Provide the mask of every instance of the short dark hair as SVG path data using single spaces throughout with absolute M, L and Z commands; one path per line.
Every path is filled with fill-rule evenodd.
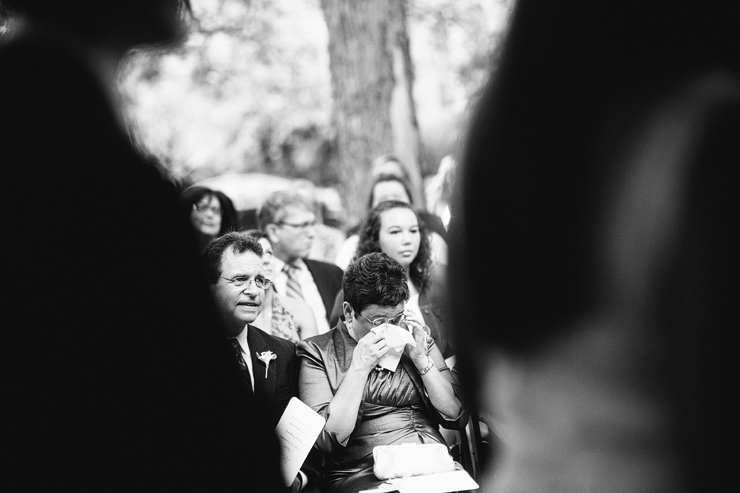
M 344 274 L 342 280 L 344 299 L 358 313 L 362 312 L 366 307 L 373 304 L 381 306 L 395 306 L 408 300 L 410 295 L 407 283 L 405 270 L 398 262 L 382 252 L 377 252 L 365 255 L 351 262 Z
M 379 183 L 386 182 L 396 182 L 400 183 L 403 187 L 409 199 L 409 203 L 413 204 L 413 196 L 409 185 L 407 181 L 395 175 L 387 174 L 381 174 L 374 180 L 370 188 L 370 193 L 368 203 L 368 209 L 371 209 L 373 205 L 374 197 L 375 186 Z
M 282 220 L 285 215 L 285 210 L 289 207 L 295 207 L 304 209 L 315 213 L 314 206 L 309 199 L 299 193 L 286 191 L 278 191 L 271 194 L 265 201 L 259 209 L 257 216 L 258 228 L 264 231 L 266 226 L 273 223 L 277 224 Z
M 221 274 L 221 266 L 224 253 L 229 249 L 235 254 L 239 254 L 250 251 L 261 257 L 263 256 L 263 249 L 256 238 L 242 232 L 230 232 L 210 242 L 202 254 L 202 263 L 206 279 L 212 284 L 216 284 Z
M 391 200 L 382 202 L 370 210 L 369 214 L 360 226 L 359 237 L 355 258 L 360 257 L 369 253 L 382 251 L 379 241 L 379 234 L 381 226 L 381 214 L 389 209 L 402 208 L 410 210 L 416 215 L 419 226 L 420 238 L 419 250 L 409 269 L 409 277 L 411 281 L 419 290 L 423 290 L 429 280 L 432 262 L 431 247 L 427 225 L 419 218 L 418 214 L 410 204 L 404 202 Z
M 249 229 L 247 230 L 242 230 L 243 233 L 258 240 L 261 239 L 265 239 L 269 242 L 272 243 L 269 238 L 267 234 L 267 233 L 262 230 L 258 229 Z

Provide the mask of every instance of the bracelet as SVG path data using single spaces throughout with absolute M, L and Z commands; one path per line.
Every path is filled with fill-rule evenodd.
M 433 360 L 430 358 L 428 358 L 428 362 L 427 366 L 423 369 L 421 370 L 417 370 L 419 374 L 419 375 L 423 376 L 427 374 L 434 366 Z

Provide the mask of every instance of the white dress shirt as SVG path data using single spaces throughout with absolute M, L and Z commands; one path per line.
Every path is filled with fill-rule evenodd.
M 247 337 L 248 331 L 246 325 L 244 329 L 236 337 L 242 349 L 242 355 L 246 363 L 249 370 L 250 378 L 252 386 L 252 389 L 254 389 L 254 374 L 253 365 L 250 353 L 250 349 L 248 343 Z
M 303 299 L 309 306 L 313 312 L 319 335 L 330 330 L 326 315 L 326 311 L 323 300 L 319 292 L 314 279 L 304 262 L 300 258 L 293 263 L 296 268 L 297 276 L 301 289 Z M 287 290 L 287 275 L 283 270 L 286 264 L 280 258 L 274 257 L 275 271 L 275 278 L 274 282 L 276 290 L 282 295 L 286 296 Z

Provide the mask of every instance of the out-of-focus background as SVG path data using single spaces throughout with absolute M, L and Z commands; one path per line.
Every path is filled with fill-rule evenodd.
M 192 0 L 193 16 L 187 43 L 174 49 L 139 52 L 131 56 L 120 78 L 121 93 L 137 140 L 185 186 L 221 175 L 264 174 L 280 177 L 255 181 L 251 191 L 256 194 L 284 183 L 280 178 L 304 178 L 316 185 L 341 223 L 355 223 L 365 214 L 370 161 L 379 154 L 394 153 L 405 163 L 418 207 L 435 208 L 423 190 L 437 172 L 444 155 L 455 157 L 467 110 L 491 71 L 514 0 L 374 0 L 363 2 L 327 0 Z M 240 189 L 235 202 L 246 201 L 250 192 Z M 237 185 L 225 185 L 232 191 Z
M 132 57 L 120 79 L 131 122 L 143 146 L 159 158 L 179 181 L 189 185 L 222 174 L 261 173 L 290 178 L 306 178 L 325 191 L 327 209 L 339 207 L 337 220 L 350 223 L 359 219 L 366 210 L 367 171 L 372 159 L 382 153 L 396 153 L 409 168 L 418 203 L 422 201 L 424 185 L 436 174 L 443 156 L 456 154 L 468 108 L 490 73 L 514 0 L 433 0 L 350 2 L 307 0 L 192 0 L 194 15 L 187 43 L 171 52 L 142 52 Z M 384 94 L 410 85 L 411 103 L 394 100 L 385 115 L 362 109 L 388 105 Z M 275 187 L 279 178 L 263 186 L 264 180 L 249 188 L 256 194 Z M 399 77 L 399 51 L 408 50 L 407 66 L 400 70 L 409 80 Z M 405 121 L 391 123 L 391 135 L 372 126 L 386 127 L 400 113 L 405 115 Z M 392 31 L 394 39 L 379 39 L 377 32 Z M 247 192 L 240 188 L 241 193 L 230 197 L 240 203 Z M 337 42 L 333 59 L 330 55 L 330 40 Z M 378 66 L 396 64 L 392 73 Z M 412 145 L 397 142 L 406 134 Z M 361 127 L 347 131 L 336 126 Z M 365 10 L 354 4 L 371 4 Z M 340 17 L 349 18 L 349 22 L 336 21 Z

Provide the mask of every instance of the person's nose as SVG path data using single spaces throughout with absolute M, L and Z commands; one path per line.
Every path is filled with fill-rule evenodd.
M 258 289 L 254 280 L 249 280 L 251 281 L 248 281 L 244 288 L 242 292 L 247 295 L 253 297 L 257 296 L 258 294 Z
M 411 237 L 410 233 L 406 232 L 405 232 L 403 233 L 402 234 L 402 242 L 405 246 L 406 245 L 411 243 Z

